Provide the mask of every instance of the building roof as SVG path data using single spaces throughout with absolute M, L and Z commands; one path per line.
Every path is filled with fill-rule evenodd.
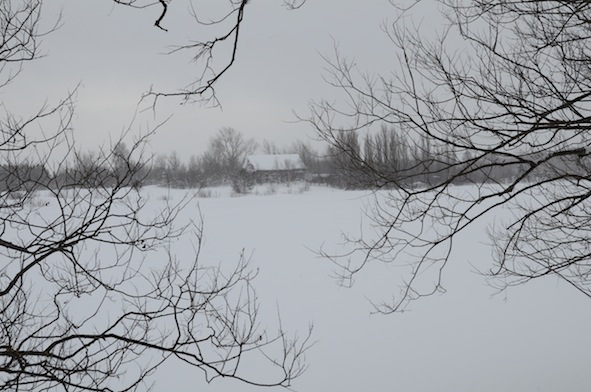
M 243 168 L 254 171 L 278 171 L 301 170 L 305 169 L 305 165 L 298 154 L 275 154 L 271 155 L 251 155 L 247 156 Z

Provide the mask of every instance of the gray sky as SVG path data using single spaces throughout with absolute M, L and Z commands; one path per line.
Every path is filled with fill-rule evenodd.
M 189 2 L 182 0 L 172 0 L 163 24 L 170 32 L 164 32 L 152 26 L 161 9 L 135 10 L 113 5 L 112 1 L 61 0 L 44 3 L 45 23 L 55 21 L 61 6 L 63 13 L 62 28 L 43 39 L 42 52 L 48 56 L 26 66 L 20 78 L 2 93 L 0 97 L 7 107 L 15 112 L 24 114 L 46 101 L 53 102 L 80 84 L 75 126 L 78 142 L 90 148 L 117 136 L 136 117 L 134 129 L 146 129 L 172 114 L 172 118 L 152 140 L 153 150 L 167 152 L 175 150 L 184 158 L 202 152 L 210 136 L 223 126 L 230 126 L 259 141 L 266 139 L 274 141 L 281 146 L 314 135 L 306 124 L 294 122 L 294 111 L 305 114 L 310 99 L 336 98 L 339 94 L 324 82 L 322 77 L 324 64 L 321 54 L 331 55 L 335 41 L 344 53 L 356 58 L 361 66 L 369 71 L 390 69 L 394 62 L 380 25 L 394 12 L 388 1 L 326 0 L 309 2 L 298 11 L 287 11 L 278 0 L 256 0 L 247 7 L 236 64 L 217 86 L 217 93 L 223 109 L 204 108 L 198 105 L 181 105 L 177 99 L 161 100 L 156 111 L 144 111 L 136 115 L 138 101 L 150 87 L 171 91 L 184 86 L 194 80 L 197 70 L 186 55 L 163 56 L 169 46 L 199 37 L 199 28 L 188 15 Z M 194 1 L 198 10 L 209 10 L 216 1 Z

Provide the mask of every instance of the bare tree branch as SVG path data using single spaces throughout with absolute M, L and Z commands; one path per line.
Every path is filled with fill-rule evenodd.
M 126 391 L 145 390 L 153 374 L 165 363 L 180 363 L 202 371 L 205 379 L 230 378 L 258 386 L 289 386 L 306 368 L 304 354 L 310 346 L 309 336 L 291 337 L 281 328 L 274 334 L 260 326 L 258 299 L 253 284 L 257 272 L 250 267 L 250 259 L 241 254 L 234 268 L 208 265 L 200 259 L 203 231 L 201 221 L 181 220 L 183 210 L 192 199 L 188 196 L 175 200 L 152 200 L 142 189 L 150 159 L 145 148 L 149 139 L 162 124 L 132 139 L 133 125 L 110 145 L 87 154 L 77 149 L 73 125 L 76 89 L 59 102 L 46 104 L 31 115 L 22 117 L 5 110 L 0 120 L 0 318 L 0 391 Z M 38 58 L 39 39 L 50 32 L 39 33 L 40 1 L 0 2 L 0 74 L 8 82 L 18 75 L 3 65 L 14 62 L 19 70 L 24 63 Z M 160 28 L 167 9 L 167 2 L 146 3 L 132 0 L 115 2 L 137 8 L 158 5 L 164 7 L 155 25 Z M 268 367 L 260 378 L 248 372 L 247 364 L 255 358 L 262 359 L 257 364 Z M 178 249 L 193 249 L 193 254 L 182 252 Z
M 343 279 L 349 280 L 369 264 L 377 261 L 406 266 L 407 276 L 393 302 L 377 303 L 377 310 L 386 313 L 403 310 L 411 301 L 443 291 L 444 272 L 453 255 L 453 241 L 488 216 L 509 210 L 508 217 L 489 230 L 495 256 L 493 267 L 474 262 L 499 290 L 545 276 L 557 276 L 587 296 L 591 296 L 589 250 L 590 141 L 587 134 L 591 123 L 591 90 L 590 77 L 591 9 L 588 1 L 526 1 L 510 0 L 486 1 L 441 0 L 441 5 L 448 22 L 441 30 L 437 39 L 430 40 L 409 22 L 411 17 L 405 6 L 398 7 L 395 21 L 386 31 L 398 56 L 398 63 L 392 74 L 371 76 L 361 72 L 336 49 L 333 58 L 327 58 L 329 83 L 343 91 L 345 100 L 343 105 L 321 101 L 311 105 L 311 115 L 304 118 L 336 152 L 347 157 L 348 171 L 357 173 L 366 183 L 389 191 L 376 194 L 376 205 L 367 213 L 378 233 L 374 236 L 348 237 L 350 248 L 341 255 L 324 254 L 342 267 Z M 397 162 L 384 165 L 384 145 L 395 145 Z M 344 132 L 360 135 L 365 147 L 357 147 L 343 137 Z M 395 141 L 385 144 L 377 129 L 384 126 Z M 419 7 L 421 2 L 413 2 L 412 7 Z

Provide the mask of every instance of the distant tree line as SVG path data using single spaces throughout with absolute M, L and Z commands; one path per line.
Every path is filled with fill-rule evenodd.
M 362 136 L 358 130 L 333 130 L 326 140 L 329 144 L 324 157 L 325 165 L 328 169 L 325 181 L 332 185 L 344 188 L 374 188 L 395 187 L 401 185 L 428 186 L 452 180 L 455 184 L 478 183 L 503 183 L 517 176 L 524 171 L 515 165 L 502 165 L 504 158 L 501 154 L 491 154 L 485 157 L 479 157 L 477 162 L 470 157 L 470 152 L 459 149 L 455 151 L 445 144 L 438 145 L 437 141 L 424 137 L 419 140 L 414 140 L 399 129 L 383 125 L 377 132 L 368 132 Z
M 248 155 L 257 154 L 298 154 L 306 166 L 310 178 L 319 177 L 324 173 L 330 173 L 330 164 L 324 155 L 320 153 L 308 143 L 299 141 L 286 148 L 280 148 L 274 143 L 266 140 L 260 143 L 251 138 L 246 137 L 234 128 L 222 128 L 210 139 L 206 151 L 200 155 L 192 155 L 187 163 L 183 162 L 176 152 L 157 155 L 152 161 L 144 183 L 148 184 L 179 188 L 193 188 L 209 186 L 229 185 L 241 180 L 246 174 L 243 169 L 243 162 Z
M 428 139 L 412 140 L 401 131 L 393 127 L 382 126 L 377 132 L 362 134 L 357 130 L 335 130 L 328 146 L 323 150 L 316 149 L 309 143 L 298 141 L 287 147 L 281 148 L 266 139 L 261 143 L 246 137 L 234 128 L 221 128 L 210 140 L 205 153 L 191 156 L 188 162 L 183 162 L 176 151 L 166 154 L 160 154 L 144 161 L 132 159 L 129 148 L 121 141 L 111 151 L 77 152 L 73 161 L 60 167 L 58 172 L 50 173 L 42 164 L 25 163 L 0 165 L 0 192 L 34 188 L 37 183 L 54 183 L 56 187 L 72 186 L 93 188 L 115 184 L 123 185 L 120 177 L 125 177 L 125 186 L 138 187 L 145 185 L 153 185 L 176 188 L 195 188 L 235 184 L 247 175 L 243 169 L 243 162 L 249 154 L 298 154 L 306 166 L 306 181 L 348 189 L 372 189 L 402 185 L 431 186 L 451 180 L 454 184 L 481 183 L 504 183 L 519 176 L 526 170 L 514 164 L 503 165 L 504 158 L 500 153 L 472 158 L 469 151 L 453 151 L 448 145 L 438 146 L 436 142 Z M 557 152 L 552 167 L 573 166 L 566 159 L 572 159 L 572 154 L 564 155 Z M 535 171 L 528 174 L 530 179 L 539 179 L 549 174 L 543 165 Z
M 69 162 L 57 162 L 58 169 L 53 172 L 43 163 L 32 158 L 18 159 L 12 156 L 6 156 L 0 164 L 0 192 L 7 194 L 21 191 L 30 192 L 40 188 L 47 189 L 82 188 L 95 189 L 105 187 L 132 187 L 137 188 L 146 183 L 150 170 L 144 158 L 132 158 L 132 150 L 137 150 L 135 145 L 131 151 L 123 142 L 119 142 L 113 148 L 91 152 L 71 151 Z
M 588 174 L 591 169 L 591 162 L 586 158 L 587 150 L 559 150 L 547 152 L 543 154 L 534 154 L 526 150 L 522 153 L 523 164 L 517 164 L 503 153 L 493 152 L 477 155 L 470 151 L 452 146 L 427 137 L 416 140 L 408 136 L 402 131 L 393 127 L 382 126 L 378 132 L 362 134 L 357 130 L 334 130 L 327 141 L 329 145 L 321 159 L 321 172 L 326 183 L 335 186 L 345 188 L 361 188 L 365 189 L 390 188 L 402 186 L 415 188 L 421 186 L 432 188 L 447 183 L 458 185 L 469 184 L 506 184 L 519 178 L 527 182 L 540 181 L 567 171 L 574 172 L 581 176 Z M 527 161 L 539 159 L 540 163 L 533 171 Z
M 146 179 L 146 183 L 174 187 L 199 187 L 231 184 L 245 175 L 242 165 L 247 155 L 254 154 L 298 154 L 307 167 L 307 181 L 348 189 L 393 187 L 398 183 L 421 185 L 432 185 L 453 179 L 455 184 L 478 183 L 504 183 L 520 175 L 525 169 L 515 165 L 503 165 L 504 158 L 500 153 L 472 158 L 469 151 L 453 150 L 449 146 L 427 138 L 413 140 L 400 129 L 383 125 L 378 131 L 362 133 L 358 130 L 335 130 L 325 149 L 317 149 L 309 143 L 298 141 L 287 147 L 281 148 L 274 143 L 266 140 L 261 143 L 245 136 L 233 128 L 222 128 L 209 142 L 207 150 L 199 156 L 192 156 L 187 164 L 182 162 L 176 152 L 157 156 L 153 161 Z M 545 172 L 541 169 L 528 175 L 535 177 L 543 176 Z

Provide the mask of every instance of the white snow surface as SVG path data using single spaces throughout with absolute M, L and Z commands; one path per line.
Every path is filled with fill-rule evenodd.
M 276 328 L 278 308 L 284 329 L 305 336 L 309 324 L 313 323 L 315 344 L 307 355 L 309 370 L 295 382 L 293 389 L 300 392 L 331 391 L 346 392 L 377 391 L 438 392 L 523 392 L 588 391 L 590 384 L 588 358 L 591 351 L 591 300 L 554 278 L 536 281 L 498 295 L 476 271 L 490 265 L 491 255 L 485 232 L 487 222 L 481 222 L 459 238 L 443 279 L 447 293 L 426 298 L 412 304 L 409 311 L 388 316 L 370 316 L 371 307 L 367 299 L 387 299 L 398 292 L 399 269 L 393 265 L 371 264 L 357 278 L 352 288 L 339 287 L 333 277 L 335 266 L 315 253 L 322 246 L 328 250 L 338 251 L 342 232 L 354 235 L 369 224 L 362 210 L 373 199 L 370 193 L 293 184 L 289 187 L 259 187 L 251 195 L 233 196 L 228 188 L 201 190 L 183 213 L 183 219 L 197 219 L 203 215 L 205 240 L 201 256 L 205 263 L 234 266 L 242 249 L 252 256 L 253 266 L 260 270 L 255 283 L 261 305 L 261 323 Z M 217 380 L 207 386 L 201 372 L 178 364 L 162 368 L 155 376 L 154 391 L 172 391 L 245 392 L 262 390 L 235 381 Z M 141 191 L 155 207 L 165 198 L 171 201 L 180 200 L 187 191 L 147 187 Z M 180 256 L 192 257 L 190 247 L 177 249 Z

